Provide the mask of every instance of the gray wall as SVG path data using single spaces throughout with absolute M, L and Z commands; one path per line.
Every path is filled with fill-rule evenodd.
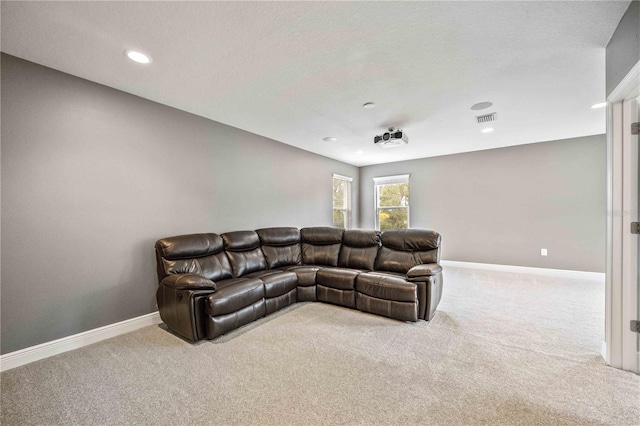
M 331 173 L 353 176 L 355 226 L 373 227 L 373 176 L 411 173 L 411 225 L 439 230 L 444 236 L 443 259 L 603 272 L 604 268 L 605 212 L 605 142 L 604 135 L 358 168 L 320 156 L 3 54 L 2 60 L 1 231 L 1 350 L 6 353 L 155 311 L 156 278 L 152 244 L 160 237 L 195 232 L 217 232 L 273 226 L 310 226 L 331 224 Z M 541 246 L 550 249 L 548 258 L 538 256 Z
M 622 80 L 640 59 L 640 1 L 634 0 L 629 6 L 607 46 L 606 51 L 606 95 L 608 96 Z
M 462 261 L 599 272 L 604 272 L 606 211 L 606 143 L 604 135 L 579 138 L 363 167 L 360 171 L 361 227 L 374 227 L 374 177 L 410 173 L 410 205 L 411 227 L 434 229 L 443 235 L 443 259 Z M 540 257 L 540 248 L 548 248 L 549 257 Z
M 81 79 L 3 54 L 1 73 L 2 84 L 1 235 L 2 252 L 1 349 L 5 353 L 155 311 L 156 282 L 153 243 L 159 238 L 183 233 L 218 232 L 274 226 L 297 226 L 330 225 L 332 218 L 332 172 L 354 177 L 353 198 L 358 201 L 358 168 Z

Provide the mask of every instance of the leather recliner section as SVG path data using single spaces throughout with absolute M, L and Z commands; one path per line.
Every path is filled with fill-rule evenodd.
M 277 228 L 264 228 L 256 231 L 260 240 L 262 250 L 267 262 L 269 269 L 275 269 L 287 266 L 299 265 L 301 263 L 300 232 L 297 228 L 287 227 L 281 227 Z
M 312 266 L 301 265 L 297 266 L 286 267 L 285 270 L 295 272 L 298 280 L 297 293 L 297 302 L 317 301 L 316 280 L 317 272 L 322 268 L 318 266 Z
M 373 230 L 345 230 L 342 236 L 342 242 L 338 259 L 338 267 L 321 269 L 316 275 L 317 289 L 317 300 L 351 308 L 356 308 L 356 294 L 355 287 L 356 279 L 361 272 L 373 269 L 375 260 L 380 244 L 380 232 Z
M 300 230 L 302 246 L 302 263 L 307 265 L 330 266 L 337 266 L 339 254 L 342 243 L 342 236 L 344 231 L 342 229 L 327 227 L 313 227 L 309 228 L 303 228 Z
M 350 301 L 351 297 L 347 295 L 347 300 L 343 300 L 344 295 L 340 294 L 335 294 L 329 295 L 329 293 L 336 293 L 325 288 L 318 290 L 317 281 L 317 274 L 325 266 L 337 267 L 344 230 L 330 227 L 309 227 L 300 229 L 301 241 L 301 247 L 302 263 L 306 266 L 302 267 L 290 268 L 297 273 L 299 278 L 298 297 L 298 301 L 314 301 L 321 300 L 328 301 L 345 306 L 350 305 Z
M 385 316 L 406 321 L 417 321 L 419 312 L 418 299 L 418 288 L 417 284 L 410 282 L 399 276 L 382 274 L 373 272 L 375 273 L 363 273 L 358 276 L 356 282 L 356 299 L 357 309 L 363 311 Z
M 267 263 L 260 247 L 260 241 L 258 235 L 255 231 L 235 231 L 222 234 L 221 236 L 224 242 L 224 248 L 230 262 L 233 272 L 234 277 L 238 278 L 250 273 L 267 269 Z
M 356 229 L 354 230 L 346 230 L 343 235 L 343 239 L 338 261 L 338 266 L 341 267 L 365 270 L 373 270 L 378 250 L 381 244 L 380 232 L 373 230 Z
M 321 269 L 317 272 L 316 279 L 317 287 L 316 292 L 318 301 L 330 303 L 351 308 L 356 308 L 355 293 L 355 284 L 357 276 L 362 272 L 362 270 L 334 267 L 336 268 L 325 268 Z
M 266 313 L 267 315 L 296 302 L 297 302 L 297 290 L 298 280 L 297 275 L 293 272 L 278 272 L 278 273 L 266 276 L 261 279 L 264 285 L 265 291 Z
M 434 231 L 418 229 L 399 229 L 385 231 L 382 235 L 381 240 L 382 246 L 379 251 L 375 264 L 375 273 L 383 273 L 408 274 L 411 269 L 416 267 L 410 275 L 418 275 L 406 278 L 407 280 L 415 283 L 417 287 L 418 313 L 418 318 L 428 320 L 434 315 L 441 293 L 442 274 L 439 265 L 431 265 L 439 263 L 441 238 L 440 234 Z
M 223 250 L 223 240 L 219 235 L 212 233 L 205 234 L 194 234 L 165 238 L 157 241 L 155 245 L 159 286 L 156 295 L 157 303 L 160 315 L 163 321 L 171 330 L 190 341 L 196 341 L 206 337 L 206 321 L 205 298 L 216 290 L 215 281 L 231 278 L 232 270 L 226 255 Z
M 206 327 L 207 338 L 212 339 L 266 315 L 265 304 L 265 292 L 263 282 L 257 278 L 235 278 L 220 284 L 219 290 L 207 296 L 206 310 L 208 315 Z
M 439 259 L 440 234 L 433 231 L 414 229 L 387 230 L 383 233 L 381 238 L 382 246 L 379 251 L 375 263 L 375 271 L 384 271 L 397 272 L 406 274 L 412 267 L 419 264 L 438 263 Z

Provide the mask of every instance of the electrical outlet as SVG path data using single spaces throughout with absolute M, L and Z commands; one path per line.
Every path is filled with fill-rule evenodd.
M 541 256 L 547 256 L 548 254 L 548 252 L 546 248 L 541 248 L 540 253 Z

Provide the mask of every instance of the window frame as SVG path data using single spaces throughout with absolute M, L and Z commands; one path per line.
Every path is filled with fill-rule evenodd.
M 332 226 L 336 226 L 335 222 L 333 219 L 333 214 L 336 210 L 343 211 L 345 220 L 344 227 L 346 229 L 350 229 L 352 226 L 352 213 L 353 209 L 352 204 L 352 188 L 353 178 L 346 176 L 334 173 L 332 176 L 332 191 L 336 190 L 334 184 L 335 180 L 341 180 L 345 185 L 345 193 L 344 198 L 345 206 L 342 208 L 337 208 L 333 202 L 333 193 L 332 196 Z
M 373 177 L 374 185 L 374 202 L 375 224 L 375 229 L 380 231 L 380 210 L 383 209 L 385 210 L 406 209 L 407 213 L 407 229 L 410 229 L 410 213 L 411 197 L 410 174 L 403 174 L 401 175 L 397 175 L 377 177 Z M 407 206 L 379 206 L 380 196 L 380 187 L 386 185 L 399 184 L 402 183 L 406 183 L 409 189 L 409 198 Z

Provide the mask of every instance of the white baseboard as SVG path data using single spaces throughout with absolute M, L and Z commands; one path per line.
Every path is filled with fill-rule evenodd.
M 487 270 L 519 273 L 570 278 L 585 279 L 600 280 L 604 282 L 606 273 L 567 270 L 553 269 L 507 265 L 489 264 L 468 262 L 441 260 L 440 264 L 444 266 L 473 269 Z
M 162 322 L 157 311 L 152 313 L 105 326 L 34 346 L 6 354 L 0 356 L 0 372 L 5 371 L 39 360 L 55 355 L 85 346 L 148 326 L 159 324 Z

